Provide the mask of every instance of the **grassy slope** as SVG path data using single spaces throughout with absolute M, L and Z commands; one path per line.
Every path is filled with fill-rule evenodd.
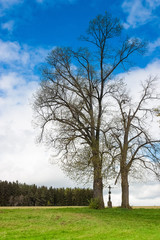
M 87 240 L 137 240 L 160 240 L 160 209 L 142 209 L 124 210 L 119 208 L 100 210 L 93 210 L 86 208 L 61 208 L 57 209 L 51 208 L 35 208 L 13 209 L 1 209 L 0 210 L 0 240 L 18 240 L 22 239 L 33 240 L 72 240 L 76 239 Z

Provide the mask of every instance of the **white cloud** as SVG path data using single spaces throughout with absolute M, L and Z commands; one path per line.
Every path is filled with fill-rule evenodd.
M 144 68 L 133 68 L 127 73 L 120 74 L 116 77 L 120 78 L 124 79 L 124 80 L 126 83 L 133 100 L 134 104 L 138 103 L 141 96 L 142 87 L 142 83 L 144 83 L 144 81 L 150 78 L 156 78 L 156 81 L 154 87 L 155 91 L 155 95 L 156 94 L 160 96 L 160 87 L 159 89 L 160 83 L 160 70 L 159 72 L 160 66 L 160 59 L 158 59 L 150 63 Z M 158 117 L 154 117 L 153 119 L 148 120 L 147 127 L 147 129 L 151 135 L 152 134 L 156 139 L 160 139 L 160 120 Z M 153 108 L 155 108 L 160 107 L 160 103 L 159 100 L 152 100 L 151 104 Z
M 21 84 L 25 81 L 18 76 L 17 75 L 16 73 L 12 72 L 10 73 L 6 74 L 8 75 L 2 75 L 4 74 L 1 75 L 0 86 L 0 90 L 3 91 L 9 91 L 11 88 L 11 90 L 17 85 Z M 22 80 L 22 83 L 21 82 Z
M 0 175 L 1 180 L 16 181 L 25 182 L 29 184 L 35 183 L 39 185 L 52 185 L 56 187 L 70 186 L 74 183 L 67 179 L 58 166 L 51 165 L 49 161 L 49 151 L 47 151 L 41 146 L 37 146 L 35 143 L 36 133 L 32 126 L 33 114 L 30 103 L 33 93 L 38 87 L 38 76 L 33 74 L 32 69 L 41 62 L 48 53 L 48 49 L 39 48 L 35 49 L 29 46 L 22 46 L 16 42 L 5 42 L 0 39 L 0 62 L 8 66 L 7 70 L 1 66 L 0 81 L 0 130 L 1 128 L 0 135 Z
M 160 38 L 156 39 L 154 42 L 150 42 L 148 45 L 148 54 L 149 54 L 153 53 L 156 49 L 160 47 Z
M 35 0 L 36 2 L 41 4 L 46 3 L 47 3 L 48 7 L 49 5 L 58 4 L 72 4 L 76 2 L 78 0 Z
M 6 95 L 0 97 L 0 119 L 1 117 L 0 126 L 1 131 L 0 134 L 0 166 L 1 164 L 0 172 L 1 180 L 5 180 L 12 181 L 18 180 L 21 182 L 25 182 L 30 184 L 35 183 L 41 185 L 45 184 L 49 186 L 49 184 L 58 187 L 65 185 L 65 186 L 69 186 L 73 183 L 71 181 L 67 180 L 61 170 L 56 166 L 51 165 L 49 162 L 49 151 L 47 151 L 41 146 L 37 146 L 35 143 L 35 137 L 36 135 L 32 125 L 32 110 L 28 100 L 32 97 L 33 92 L 37 89 L 38 85 L 37 80 L 35 82 L 36 76 L 31 76 L 31 81 L 29 82 L 22 76 L 17 73 L 11 72 L 6 75 L 4 74 L 0 76 L 0 94 L 2 90 Z
M 51 48 L 47 48 L 45 49 L 40 47 L 35 49 L 27 45 L 20 45 L 18 42 L 4 41 L 0 39 L 0 62 L 9 66 L 14 69 L 21 68 L 21 72 L 23 69 L 25 65 L 25 72 L 34 68 L 35 66 L 36 65 L 44 61 L 44 60 Z
M 158 0 L 146 0 L 146 1 L 152 9 L 154 9 L 160 5 L 160 1 Z
M 29 54 L 25 51 L 24 50 L 17 42 L 12 42 L 8 41 L 6 42 L 2 40 L 0 40 L 0 62 L 2 62 L 9 63 L 14 62 L 14 63 L 18 61 L 19 63 L 24 64 L 28 61 L 29 57 Z
M 158 7 L 160 6 L 160 1 L 158 0 L 144 0 L 146 1 L 138 0 L 125 0 L 122 5 L 123 11 L 127 13 L 128 13 L 127 22 L 123 24 L 125 28 L 129 28 L 131 26 L 134 28 L 140 25 L 144 24 L 155 17 L 153 13 L 153 10 Z
M 132 206 L 159 206 L 160 198 L 159 189 L 160 191 L 160 183 L 156 182 L 152 182 L 152 183 L 145 184 L 141 183 L 137 184 L 131 186 L 130 193 L 130 202 Z
M 23 0 L 0 0 L 0 4 L 3 6 L 8 7 L 12 5 L 17 4 L 23 2 Z
M 127 73 L 123 73 L 118 75 L 118 76 L 116 77 L 125 79 L 126 82 L 128 87 L 130 90 L 133 97 L 137 98 L 138 93 L 140 93 L 141 89 L 141 83 L 146 80 L 150 77 L 157 77 L 157 83 L 159 87 L 160 81 L 160 70 L 159 72 L 160 66 L 160 59 L 157 59 L 147 65 L 145 68 L 138 68 L 140 67 L 131 68 L 129 72 Z M 158 87 L 157 90 L 157 91 L 160 90 Z
M 8 30 L 10 32 L 14 31 L 13 30 L 14 25 L 14 21 L 12 20 L 9 21 L 1 24 L 2 29 Z
M 19 4 L 23 3 L 24 0 L 0 0 L 0 16 L 3 16 L 4 15 L 6 10 L 12 7 L 14 7 Z

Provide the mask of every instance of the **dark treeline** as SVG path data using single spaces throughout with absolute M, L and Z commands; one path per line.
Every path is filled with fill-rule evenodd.
M 0 181 L 0 206 L 85 206 L 89 205 L 89 202 L 92 197 L 93 199 L 93 190 L 89 189 L 85 189 L 75 188 L 74 189 L 68 188 L 51 188 L 53 187 L 48 188 L 44 186 L 38 187 L 34 184 L 35 185 L 30 185 L 18 183 L 18 181 L 14 182 Z

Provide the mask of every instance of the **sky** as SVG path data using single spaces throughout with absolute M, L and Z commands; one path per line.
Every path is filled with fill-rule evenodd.
M 84 187 L 68 179 L 57 165 L 53 164 L 50 157 L 51 151 L 44 146 L 36 144 L 36 132 L 33 122 L 33 113 L 31 105 L 33 96 L 37 89 L 41 78 L 40 71 L 40 67 L 45 61 L 47 54 L 56 46 L 71 46 L 75 49 L 82 44 L 78 39 L 81 34 L 84 34 L 89 22 L 99 14 L 103 14 L 107 11 L 116 17 L 120 18 L 123 25 L 125 34 L 131 37 L 137 37 L 148 42 L 147 53 L 143 56 L 133 59 L 134 67 L 132 66 L 129 72 L 124 76 L 135 92 L 138 91 L 139 83 L 149 76 L 155 76 L 159 77 L 160 73 L 160 0 L 49 0 L 0 0 L 0 180 L 15 181 L 17 180 L 22 183 L 33 184 L 57 187 Z M 152 180 L 135 182 L 130 184 L 130 201 L 131 205 L 150 205 L 155 206 L 160 205 L 160 184 Z M 120 205 L 120 185 L 112 187 L 112 197 L 113 205 Z M 107 201 L 107 187 L 104 191 L 105 204 Z M 160 133 L 160 129 L 157 127 L 157 133 Z

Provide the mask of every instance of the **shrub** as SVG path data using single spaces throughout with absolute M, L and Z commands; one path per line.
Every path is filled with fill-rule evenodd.
M 101 207 L 100 199 L 98 198 L 92 198 L 89 202 L 89 208 L 94 209 L 100 209 Z

